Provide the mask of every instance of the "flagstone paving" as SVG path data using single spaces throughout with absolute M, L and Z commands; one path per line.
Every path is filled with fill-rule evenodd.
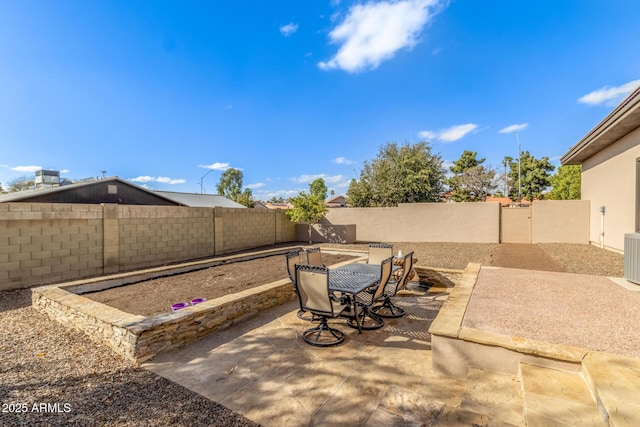
M 427 331 L 448 297 L 451 288 L 432 288 L 427 292 L 416 286 L 396 300 L 407 311 L 406 317 L 386 320 L 384 328 L 359 334 L 339 319 L 332 322 L 347 334 L 346 342 L 337 347 L 317 348 L 304 343 L 300 333 L 310 325 L 296 316 L 298 305 L 294 302 L 272 309 L 229 329 L 210 335 L 179 350 L 162 355 L 142 365 L 147 369 L 180 384 L 265 426 L 383 426 L 391 425 L 414 426 L 574 426 L 631 426 L 640 423 L 640 360 L 594 352 L 588 353 L 581 371 L 571 373 L 521 363 L 518 375 L 501 374 L 471 367 L 466 378 L 447 377 L 432 371 L 431 337 Z

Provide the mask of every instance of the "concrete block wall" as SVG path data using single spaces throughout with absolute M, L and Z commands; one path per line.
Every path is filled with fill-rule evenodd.
M 25 287 L 41 283 L 48 283 L 98 275 L 102 273 L 103 263 L 103 235 L 102 206 L 96 205 L 46 204 L 0 204 L 0 290 Z
M 214 210 L 209 208 L 170 207 L 150 206 L 126 206 L 120 205 L 116 207 L 119 212 L 118 221 L 119 264 L 128 268 L 139 268 L 205 257 L 214 255 Z M 116 239 L 112 236 L 106 235 L 107 239 Z
M 282 211 L 272 210 L 259 210 L 224 208 L 216 208 L 216 253 L 227 253 L 244 249 L 296 240 L 295 225 L 290 222 Z
M 291 241 L 295 241 L 295 224 L 291 223 L 282 212 L 247 209 L 150 206 L 28 203 L 2 203 L 0 207 L 0 290 L 20 288 L 60 282 L 226 254 L 238 250 Z

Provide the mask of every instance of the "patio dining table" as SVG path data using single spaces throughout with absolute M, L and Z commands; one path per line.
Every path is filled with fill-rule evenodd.
M 329 270 L 329 290 L 336 291 L 348 295 L 353 306 L 353 312 L 359 333 L 361 333 L 361 326 L 358 322 L 357 309 L 357 305 L 355 295 L 372 286 L 379 282 L 380 278 L 380 270 L 378 265 L 375 273 L 371 270 L 367 271 L 363 269 L 359 270 L 350 268 L 344 268 L 349 266 L 344 266 Z

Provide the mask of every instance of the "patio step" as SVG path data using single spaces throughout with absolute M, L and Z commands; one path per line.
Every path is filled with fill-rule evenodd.
M 478 368 L 470 368 L 466 381 L 466 388 L 459 406 L 454 408 L 447 408 L 437 426 L 460 425 L 499 426 L 524 426 L 522 389 L 520 377 L 511 375 L 498 373 Z
M 523 395 L 525 425 L 530 427 L 545 426 L 608 426 L 598 407 L 590 389 L 580 373 L 573 373 L 521 363 L 520 367 Z
M 596 398 L 598 407 L 603 418 L 608 425 L 618 427 L 636 426 L 640 425 L 640 360 L 633 358 L 594 351 L 589 353 L 582 362 L 582 373 L 591 392 Z

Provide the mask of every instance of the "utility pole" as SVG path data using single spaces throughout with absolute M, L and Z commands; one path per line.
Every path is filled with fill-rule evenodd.
M 213 172 L 213 169 L 210 169 L 205 175 L 201 177 L 200 185 L 201 187 L 201 194 L 204 194 L 204 190 L 203 183 L 204 178 L 210 173 Z
M 521 202 L 522 197 L 521 188 L 521 147 L 519 138 L 518 133 L 518 131 L 514 131 L 517 140 L 518 146 L 518 204 L 522 203 Z

